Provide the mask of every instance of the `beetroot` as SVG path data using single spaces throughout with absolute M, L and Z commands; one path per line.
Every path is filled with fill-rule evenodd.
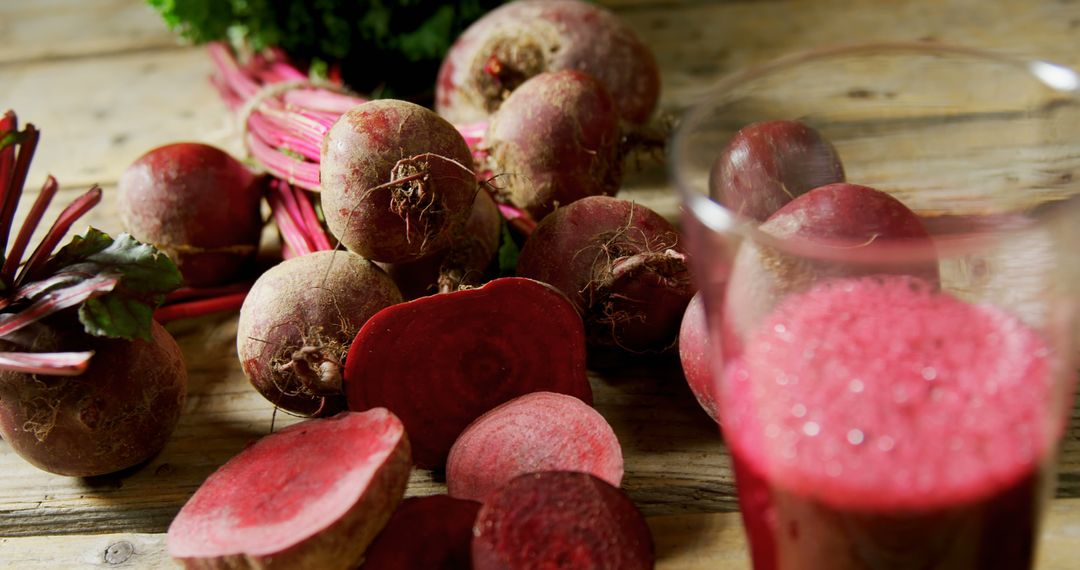
M 652 54 L 631 29 L 607 9 L 577 0 L 522 1 L 518 0 L 491 11 L 465 31 L 447 53 L 439 73 L 436 91 L 436 110 L 454 123 L 468 123 L 482 120 L 498 109 L 505 99 L 529 78 L 547 71 L 578 70 L 597 78 L 616 98 L 620 118 L 635 123 L 644 123 L 652 114 L 659 98 L 660 82 L 658 67 Z
M 118 207 L 124 226 L 135 238 L 152 244 L 169 255 L 177 264 L 187 284 L 194 286 L 218 285 L 236 280 L 252 268 L 262 229 L 260 209 L 262 189 L 256 177 L 241 163 L 222 150 L 201 143 L 178 143 L 160 147 L 146 153 L 125 170 L 118 183 Z
M 494 199 L 485 191 L 476 194 L 470 216 L 462 232 L 455 237 L 450 247 L 446 250 L 416 261 L 398 264 L 378 263 L 391 276 L 407 300 L 438 292 L 452 292 L 464 287 L 481 285 L 486 279 L 487 272 L 499 248 L 502 228 L 502 218 Z
M 527 211 L 538 221 L 560 204 L 564 206 L 586 196 L 615 194 L 620 187 L 622 176 L 619 120 L 610 96 L 598 81 L 576 70 L 538 75 L 521 85 L 505 102 L 491 122 L 479 149 L 486 154 L 486 168 L 496 176 L 497 185 L 506 193 L 513 204 Z
M 471 550 L 472 528 L 481 504 L 474 501 L 454 498 L 444 495 L 406 498 L 399 506 L 383 530 L 367 550 L 362 568 L 366 570 L 468 570 L 471 566 Z
M 536 392 L 516 398 L 493 409 L 476 420 L 463 431 L 451 448 L 447 462 L 446 475 L 449 495 L 460 498 L 481 500 L 518 475 L 541 471 L 574 471 L 590 473 L 615 486 L 620 484 L 623 474 L 623 459 L 620 445 L 610 425 L 596 410 L 574 397 L 548 392 Z
M 785 295 L 806 289 L 817 279 L 880 273 L 911 274 L 936 284 L 938 280 L 938 266 L 933 242 L 917 215 L 889 194 L 868 187 L 844 183 L 820 187 L 798 197 L 773 214 L 761 227 L 762 231 L 793 243 L 813 244 L 823 250 L 859 259 L 855 262 L 843 263 L 836 260 L 817 260 L 791 255 L 769 246 L 749 241 L 743 243 L 735 259 L 725 305 L 723 325 L 725 355 L 738 350 L 738 339 Z M 900 248 L 917 256 L 914 260 L 895 261 L 896 251 L 889 248 Z
M 814 129 L 797 121 L 778 120 L 752 124 L 743 128 L 734 136 L 714 162 L 710 175 L 709 187 L 712 197 L 740 215 L 761 221 L 796 197 L 812 189 L 845 180 L 843 167 L 833 146 Z
M 361 413 L 346 412 L 330 418 L 304 421 L 267 436 L 250 446 L 213 473 L 183 507 L 167 530 L 168 553 L 189 568 L 212 569 L 241 568 L 286 568 L 353 569 L 359 562 L 367 546 L 384 526 L 403 495 L 411 471 L 409 445 L 401 422 L 384 408 Z
M 33 352 L 70 351 L 94 351 L 89 368 L 78 377 L 49 376 L 0 371 L 0 434 L 22 458 L 39 468 L 60 475 L 85 477 L 110 473 L 138 464 L 157 454 L 164 447 L 178 420 L 186 398 L 187 373 L 180 350 L 172 336 L 157 323 L 153 323 L 150 341 L 102 338 L 87 335 L 68 313 L 25 329 L 26 345 L 19 347 Z
M 688 385 L 701 407 L 714 421 L 718 420 L 716 397 L 713 379 L 711 359 L 715 358 L 720 349 L 710 346 L 710 340 L 702 294 L 699 292 L 693 296 L 687 306 L 679 328 L 678 345 L 681 366 Z
M 517 265 L 517 275 L 547 282 L 567 294 L 584 318 L 588 340 L 591 346 L 616 346 L 634 352 L 663 351 L 675 343 L 682 314 L 693 293 L 683 248 L 677 230 L 662 217 L 645 207 L 628 201 L 607 197 L 590 197 L 561 208 L 540 223 L 523 247 Z
M 650 530 L 634 504 L 618 489 L 592 475 L 584 473 L 550 471 L 519 476 L 490 496 L 481 508 L 476 521 L 472 546 L 474 570 L 563 568 L 632 570 L 653 568 L 654 553 Z
M 452 444 L 469 423 L 499 404 L 528 393 L 541 390 L 565 393 L 591 404 L 591 390 L 585 373 L 585 347 L 581 320 L 565 296 L 545 284 L 523 278 L 500 278 L 478 288 L 421 298 L 381 310 L 362 327 L 349 350 L 345 372 L 346 394 L 350 410 L 362 410 L 379 406 L 387 407 L 401 418 L 411 436 L 416 463 L 423 468 L 443 467 Z
M 342 392 L 342 368 L 349 345 L 362 325 L 380 309 L 402 301 L 401 294 L 390 278 L 373 263 L 347 251 L 321 251 L 287 260 L 267 271 L 255 282 L 241 308 L 237 336 L 237 351 L 243 370 L 257 390 L 277 406 L 301 415 L 330 415 L 345 408 Z
M 470 213 L 477 188 L 469 146 L 453 126 L 430 110 L 408 102 L 393 100 L 376 100 L 354 107 L 336 121 L 324 139 L 321 152 L 320 175 L 323 211 L 330 231 L 346 248 L 374 261 L 396 263 L 418 259 L 446 248 L 465 223 Z

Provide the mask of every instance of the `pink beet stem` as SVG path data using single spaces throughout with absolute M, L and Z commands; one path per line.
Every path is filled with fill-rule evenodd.
M 281 153 L 270 147 L 250 133 L 247 138 L 248 146 L 255 158 L 274 176 L 287 182 L 316 192 L 319 188 L 319 171 L 318 164 L 308 163 Z
M 70 204 L 63 210 L 24 266 L 16 279 L 16 285 L 20 284 L 33 277 L 35 273 L 45 262 L 52 253 L 56 246 L 64 237 L 74 223 L 93 207 L 100 202 L 102 195 L 101 188 L 95 185 L 85 193 Z
M 88 273 L 71 271 L 66 271 L 51 276 L 42 280 L 29 283 L 20 287 L 12 294 L 0 299 L 0 309 L 5 308 L 14 302 L 34 297 L 54 287 L 67 283 L 73 283 L 82 280 L 88 279 L 94 276 Z
M 26 308 L 17 313 L 0 315 L 0 339 L 55 312 L 78 305 L 89 299 L 112 291 L 119 282 L 119 278 L 113 275 L 102 274 L 67 287 L 50 291 Z
M 6 250 L 14 217 L 25 183 L 31 160 L 35 151 L 39 137 L 39 131 L 31 124 L 27 124 L 23 130 L 9 184 L 6 188 L 0 204 L 0 252 Z
M 47 179 L 22 225 L 14 243 L 11 248 L 0 272 L 0 280 L 8 284 L 14 276 L 25 252 L 33 233 L 37 228 L 45 212 L 58 189 L 58 185 L 54 177 L 50 175 Z
M 82 352 L 25 353 L 17 352 L 0 352 L 0 369 L 8 371 L 32 374 L 40 374 L 62 376 L 78 376 L 85 372 L 94 353 L 90 351 Z
M 210 287 L 182 287 L 167 294 L 165 304 L 172 304 L 184 301 L 200 300 L 219 297 L 239 293 L 245 293 L 251 289 L 253 282 L 244 282 L 220 286 Z
M 219 296 L 212 298 L 187 301 L 168 305 L 158 308 L 154 313 L 154 319 L 163 324 L 180 319 L 189 319 L 219 312 L 239 310 L 247 295 L 247 291 Z
M 318 217 L 311 201 L 309 193 L 297 187 L 294 191 L 300 210 L 302 217 L 306 222 L 306 232 L 316 251 L 329 250 L 333 248 L 327 233 Z
M 0 140 L 11 137 L 10 143 L 0 149 L 0 204 L 7 200 L 6 196 L 12 191 L 11 177 L 14 168 L 17 145 L 17 118 L 13 111 L 9 110 L 0 119 Z
M 288 245 L 293 255 L 301 256 L 315 251 L 313 247 L 308 241 L 306 234 L 298 228 L 294 219 L 285 204 L 284 191 L 279 185 L 283 183 L 278 180 L 278 184 L 273 184 L 267 198 L 275 220 L 281 233 L 283 241 Z

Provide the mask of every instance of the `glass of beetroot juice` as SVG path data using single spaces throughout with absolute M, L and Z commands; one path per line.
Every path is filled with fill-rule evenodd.
M 718 420 L 733 462 L 741 510 L 755 570 L 1025 569 L 1034 566 L 1041 512 L 1054 487 L 1054 460 L 1073 405 L 1080 249 L 1080 79 L 1074 71 L 1046 62 L 1018 60 L 973 50 L 921 43 L 847 46 L 800 54 L 726 77 L 685 114 L 672 140 L 670 172 L 683 200 L 684 231 L 706 308 Z

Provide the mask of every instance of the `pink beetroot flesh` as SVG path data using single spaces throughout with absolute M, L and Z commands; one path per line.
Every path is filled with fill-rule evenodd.
M 410 470 L 409 447 L 401 422 L 384 408 L 361 413 L 344 412 L 331 418 L 302 422 L 270 435 L 253 444 L 213 473 L 180 511 L 168 530 L 167 544 L 170 555 L 193 567 L 225 567 L 241 561 L 295 568 L 354 568 L 367 545 L 388 519 L 403 494 Z
M 878 561 L 902 556 L 902 568 L 1024 568 L 1030 559 L 1037 472 L 1060 432 L 1060 421 L 1051 417 L 1053 380 L 1049 349 L 1036 332 L 995 307 L 966 304 L 921 280 L 898 275 L 831 280 L 785 300 L 764 320 L 747 341 L 742 359 L 728 367 L 720 403 L 725 437 L 735 457 L 742 506 L 758 570 L 770 569 L 797 559 L 828 560 L 829 569 L 877 568 Z
M 536 392 L 512 400 L 488 412 L 473 422 L 458 438 L 451 449 L 447 462 L 446 476 L 449 494 L 455 497 L 482 501 L 489 494 L 520 474 L 543 471 L 573 471 L 589 473 L 615 486 L 619 486 L 623 475 L 623 459 L 620 445 L 610 425 L 596 410 L 574 397 L 548 392 Z
M 362 410 L 378 406 L 387 407 L 401 418 L 409 432 L 417 464 L 422 467 L 442 467 L 454 440 L 472 421 L 501 403 L 531 392 L 543 390 L 568 394 L 591 404 L 591 391 L 586 377 L 584 336 L 581 321 L 570 302 L 558 291 L 534 280 L 502 277 L 479 288 L 421 298 L 384 309 L 369 320 L 356 337 L 348 353 L 345 370 L 345 390 L 350 410 Z
M 653 567 L 654 553 L 650 531 L 644 519 L 631 500 L 618 489 L 591 475 L 584 473 L 550 471 L 523 475 L 512 480 L 487 498 L 477 517 L 472 546 L 474 570 L 567 568 L 582 569 L 649 569 Z
M 481 505 L 476 501 L 452 498 L 446 495 L 406 498 L 399 506 L 383 530 L 367 550 L 362 568 L 366 570 L 466 570 L 471 568 L 471 545 L 473 525 Z
M 716 397 L 714 393 L 711 359 L 715 357 L 712 351 L 720 349 L 711 347 L 702 294 L 699 292 L 692 297 L 687 307 L 680 325 L 678 343 L 681 367 L 688 385 L 703 410 L 714 420 L 718 420 Z

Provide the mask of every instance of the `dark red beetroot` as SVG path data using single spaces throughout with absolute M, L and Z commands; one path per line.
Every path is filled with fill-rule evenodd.
M 584 335 L 580 318 L 564 295 L 543 283 L 521 278 L 500 278 L 478 288 L 422 298 L 384 309 L 369 320 L 357 335 L 348 353 L 345 372 L 346 394 L 350 410 L 362 410 L 379 406 L 387 407 L 401 418 L 411 436 L 416 464 L 428 468 L 442 467 L 455 438 L 475 419 L 500 404 L 527 393 L 544 390 L 568 394 L 591 404 L 591 390 L 586 376 Z
M 471 552 L 472 530 L 481 503 L 470 500 L 456 499 L 446 495 L 406 498 L 399 506 L 383 530 L 367 550 L 362 568 L 366 570 L 469 570 L 471 566 Z
M 283 261 L 260 276 L 249 292 L 240 311 L 237 336 L 237 351 L 243 370 L 258 391 L 277 406 L 294 413 L 305 415 L 329 415 L 346 408 L 342 390 L 342 369 L 349 345 L 363 324 L 379 310 L 403 300 L 392 280 L 373 263 L 347 251 L 321 251 Z
M 710 347 L 710 341 L 703 299 L 701 293 L 697 293 L 691 299 L 687 307 L 680 325 L 678 343 L 681 366 L 689 387 L 700 405 L 713 420 L 718 420 L 716 398 L 710 359 L 717 358 L 719 349 Z
M 615 98 L 621 118 L 634 123 L 645 123 L 655 110 L 659 98 L 660 82 L 658 67 L 650 50 L 618 17 L 602 7 L 576 0 L 514 1 L 488 13 L 463 33 L 447 53 L 439 73 L 436 91 L 436 110 L 454 123 L 479 122 L 498 109 L 506 97 L 530 77 L 549 71 L 578 70 L 597 78 Z
M 260 208 L 262 189 L 255 176 L 241 163 L 222 150 L 201 143 L 176 143 L 157 148 L 142 156 L 126 169 L 118 183 L 117 202 L 123 225 L 135 238 L 153 245 L 166 253 L 176 262 L 187 284 L 195 286 L 217 285 L 236 280 L 250 270 L 256 254 L 262 227 Z
M 447 250 L 416 261 L 398 264 L 378 263 L 395 282 L 408 300 L 439 292 L 452 292 L 464 287 L 478 286 L 486 280 L 488 271 L 498 251 L 502 228 L 502 217 L 494 200 L 486 191 L 476 193 L 471 214 L 463 230 L 453 241 Z
M 833 260 L 817 261 L 788 254 L 748 240 L 742 244 L 734 262 L 725 305 L 723 326 L 725 331 L 724 351 L 737 350 L 738 340 L 785 294 L 806 289 L 819 278 L 864 275 L 877 273 L 912 274 L 933 283 L 938 283 L 938 265 L 933 241 L 917 215 L 889 194 L 868 187 L 844 183 L 820 187 L 798 197 L 774 213 L 759 227 L 762 231 L 782 239 L 840 252 L 859 261 L 844 263 Z M 900 248 L 902 254 L 914 257 L 901 263 L 892 261 Z
M 829 184 L 843 182 L 845 178 L 843 167 L 833 146 L 814 129 L 797 121 L 778 120 L 752 124 L 742 129 L 736 134 L 717 158 L 710 173 L 710 192 L 712 197 L 740 215 L 762 221 L 796 197 L 812 189 Z
M 472 546 L 474 570 L 512 569 L 517 570 L 555 568 L 635 570 L 653 568 L 654 552 L 650 531 L 644 519 L 631 500 L 618 489 L 591 475 L 584 473 L 550 471 L 519 476 L 490 496 L 481 508 L 476 521 Z
M 415 260 L 445 249 L 467 221 L 478 186 L 472 169 L 473 159 L 467 143 L 453 126 L 430 110 L 409 102 L 386 99 L 361 104 L 342 115 L 324 138 L 321 152 L 320 177 L 322 206 L 329 230 L 346 248 L 374 261 L 393 263 Z
M 213 473 L 179 512 L 167 531 L 168 553 L 188 568 L 211 569 L 244 568 L 316 568 L 323 570 L 355 568 L 369 544 L 388 521 L 403 495 L 411 470 L 409 444 L 401 422 L 384 408 L 361 413 L 346 412 L 330 418 L 305 421 L 260 439 Z
M 721 405 L 724 434 L 734 456 L 742 510 L 753 550 L 755 570 L 793 567 L 838 570 L 876 568 L 1013 569 L 1030 567 L 1035 534 L 1040 466 L 1051 457 L 1063 425 L 1046 414 L 1055 407 L 1054 356 L 1037 333 L 1012 316 L 988 305 L 969 305 L 916 278 L 889 275 L 833 280 L 784 300 L 751 334 L 743 357 L 726 377 Z
M 578 71 L 563 71 L 535 76 L 516 89 L 493 117 L 480 147 L 487 155 L 485 168 L 496 176 L 495 184 L 507 194 L 513 204 L 529 212 L 536 220 L 540 220 L 557 206 L 564 206 L 587 196 L 616 194 L 622 180 L 621 130 L 611 97 L 598 81 Z
M 82 331 L 73 314 L 63 314 L 24 330 L 28 344 L 19 348 L 33 352 L 72 351 L 94 351 L 88 370 L 77 376 L 51 376 L 0 371 L 0 435 L 23 458 L 40 469 L 66 476 L 92 476 L 114 472 L 140 463 L 157 454 L 164 446 L 178 421 L 186 397 L 187 373 L 180 350 L 172 336 L 161 326 L 152 321 L 151 341 L 116 339 L 91 336 Z
M 677 230 L 662 217 L 645 207 L 629 201 L 606 197 L 589 197 L 559 209 L 542 221 L 526 241 L 518 259 L 517 275 L 549 283 L 565 293 L 583 316 L 590 346 L 617 346 L 633 352 L 662 351 L 675 344 L 682 314 L 693 293 L 683 248 Z
M 485 497 L 519 475 L 542 471 L 573 471 L 590 473 L 617 487 L 623 478 L 623 459 L 620 445 L 612 428 L 596 410 L 574 397 L 548 392 L 536 392 L 516 398 L 493 409 L 471 423 L 458 437 L 450 451 L 446 469 L 448 492 L 453 497 L 483 501 Z

